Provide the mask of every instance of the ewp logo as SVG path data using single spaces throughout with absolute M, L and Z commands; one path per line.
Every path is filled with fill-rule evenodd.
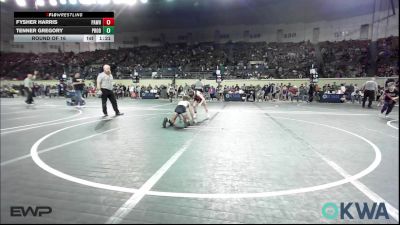
M 45 214 L 49 214 L 52 212 L 52 208 L 47 206 L 42 206 L 32 207 L 28 206 L 26 209 L 24 206 L 14 206 L 10 207 L 10 213 L 11 217 L 21 217 L 21 216 L 25 217 L 29 215 L 30 214 L 35 217 L 38 216 L 40 217 Z
M 326 218 L 331 220 L 339 218 L 342 219 L 354 219 L 353 215 L 348 210 L 354 205 L 356 209 L 359 219 L 364 219 L 366 216 L 366 219 L 380 219 L 380 217 L 384 217 L 385 219 L 389 219 L 389 217 L 384 203 L 373 203 L 371 209 L 368 205 L 368 203 L 362 203 L 362 204 L 350 202 L 348 203 L 340 203 L 340 207 L 337 206 L 337 204 L 330 202 L 323 204 L 322 211 L 322 216 Z

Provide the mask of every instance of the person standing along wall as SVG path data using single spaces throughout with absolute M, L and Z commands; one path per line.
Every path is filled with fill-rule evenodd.
M 78 108 L 81 108 L 81 104 L 82 106 L 83 104 L 82 96 L 85 83 L 84 85 L 83 79 L 80 78 L 80 73 L 76 73 L 73 79 L 72 78 L 72 83 L 74 87 L 76 99 L 76 103 Z
M 308 93 L 309 97 L 307 102 L 311 103 L 313 101 L 315 89 L 315 85 L 312 83 L 310 83 Z
M 197 82 L 196 80 L 195 87 L 194 89 L 203 93 L 204 89 L 204 85 L 202 81 L 201 82 L 201 78 L 200 80 L 199 78 Z
M 33 89 L 32 91 L 33 86 L 33 82 L 32 78 L 33 76 L 32 74 L 28 74 L 26 78 L 24 80 L 24 85 L 25 93 L 27 97 L 27 98 L 25 102 L 28 104 L 33 104 Z

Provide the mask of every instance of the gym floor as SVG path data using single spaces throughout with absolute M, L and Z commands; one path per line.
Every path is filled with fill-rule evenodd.
M 81 110 L 66 105 L 65 99 L 36 99 L 37 105 L 27 106 L 22 98 L 11 99 L 1 99 L 1 223 L 398 223 L 399 193 L 399 108 L 395 107 L 389 119 L 378 117 L 378 109 L 364 109 L 358 104 L 292 103 L 288 102 L 262 103 L 240 102 L 208 102 L 211 119 L 205 120 L 204 108 L 198 108 L 199 123 L 186 129 L 161 128 L 162 118 L 171 116 L 176 104 L 163 100 L 118 100 L 119 109 L 126 114 L 116 118 L 109 102 L 108 107 L 109 118 L 102 118 L 101 99 L 88 99 L 86 107 Z M 370 208 L 374 202 L 383 202 L 390 218 L 362 219 L 358 216 L 355 203 L 367 203 Z M 331 220 L 323 216 L 323 206 L 330 201 L 339 207 L 341 203 L 354 203 L 348 210 L 355 219 L 337 217 Z M 41 206 L 51 207 L 51 213 L 40 216 L 11 216 L 12 206 L 34 207 Z M 330 215 L 335 215 L 333 207 L 325 212 Z

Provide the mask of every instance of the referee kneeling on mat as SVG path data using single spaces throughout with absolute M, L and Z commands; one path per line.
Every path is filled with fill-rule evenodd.
M 102 103 L 102 107 L 104 115 L 104 116 L 108 116 L 107 109 L 107 99 L 109 99 L 115 112 L 117 117 L 118 116 L 123 115 L 118 109 L 117 101 L 113 92 L 113 77 L 111 73 L 111 70 L 109 65 L 104 65 L 103 68 L 103 72 L 98 75 L 97 80 L 97 90 L 101 91 L 100 95 L 101 93 Z

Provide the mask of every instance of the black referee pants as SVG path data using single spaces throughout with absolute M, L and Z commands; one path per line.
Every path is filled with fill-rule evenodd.
M 25 93 L 27 97 L 26 101 L 24 101 L 28 104 L 32 104 L 33 100 L 34 102 L 33 98 L 33 94 L 32 91 L 25 87 Z
M 372 105 L 372 101 L 374 101 L 375 95 L 375 91 L 371 90 L 365 90 L 364 93 L 363 101 L 362 103 L 362 107 L 365 107 L 365 104 L 368 97 L 368 107 L 370 108 Z
M 102 96 L 101 95 L 102 101 L 102 106 L 103 112 L 106 116 L 108 114 L 107 111 L 107 99 L 109 99 L 116 114 L 119 114 L 119 112 L 116 99 L 114 94 L 112 90 L 108 90 L 108 89 L 101 88 Z

